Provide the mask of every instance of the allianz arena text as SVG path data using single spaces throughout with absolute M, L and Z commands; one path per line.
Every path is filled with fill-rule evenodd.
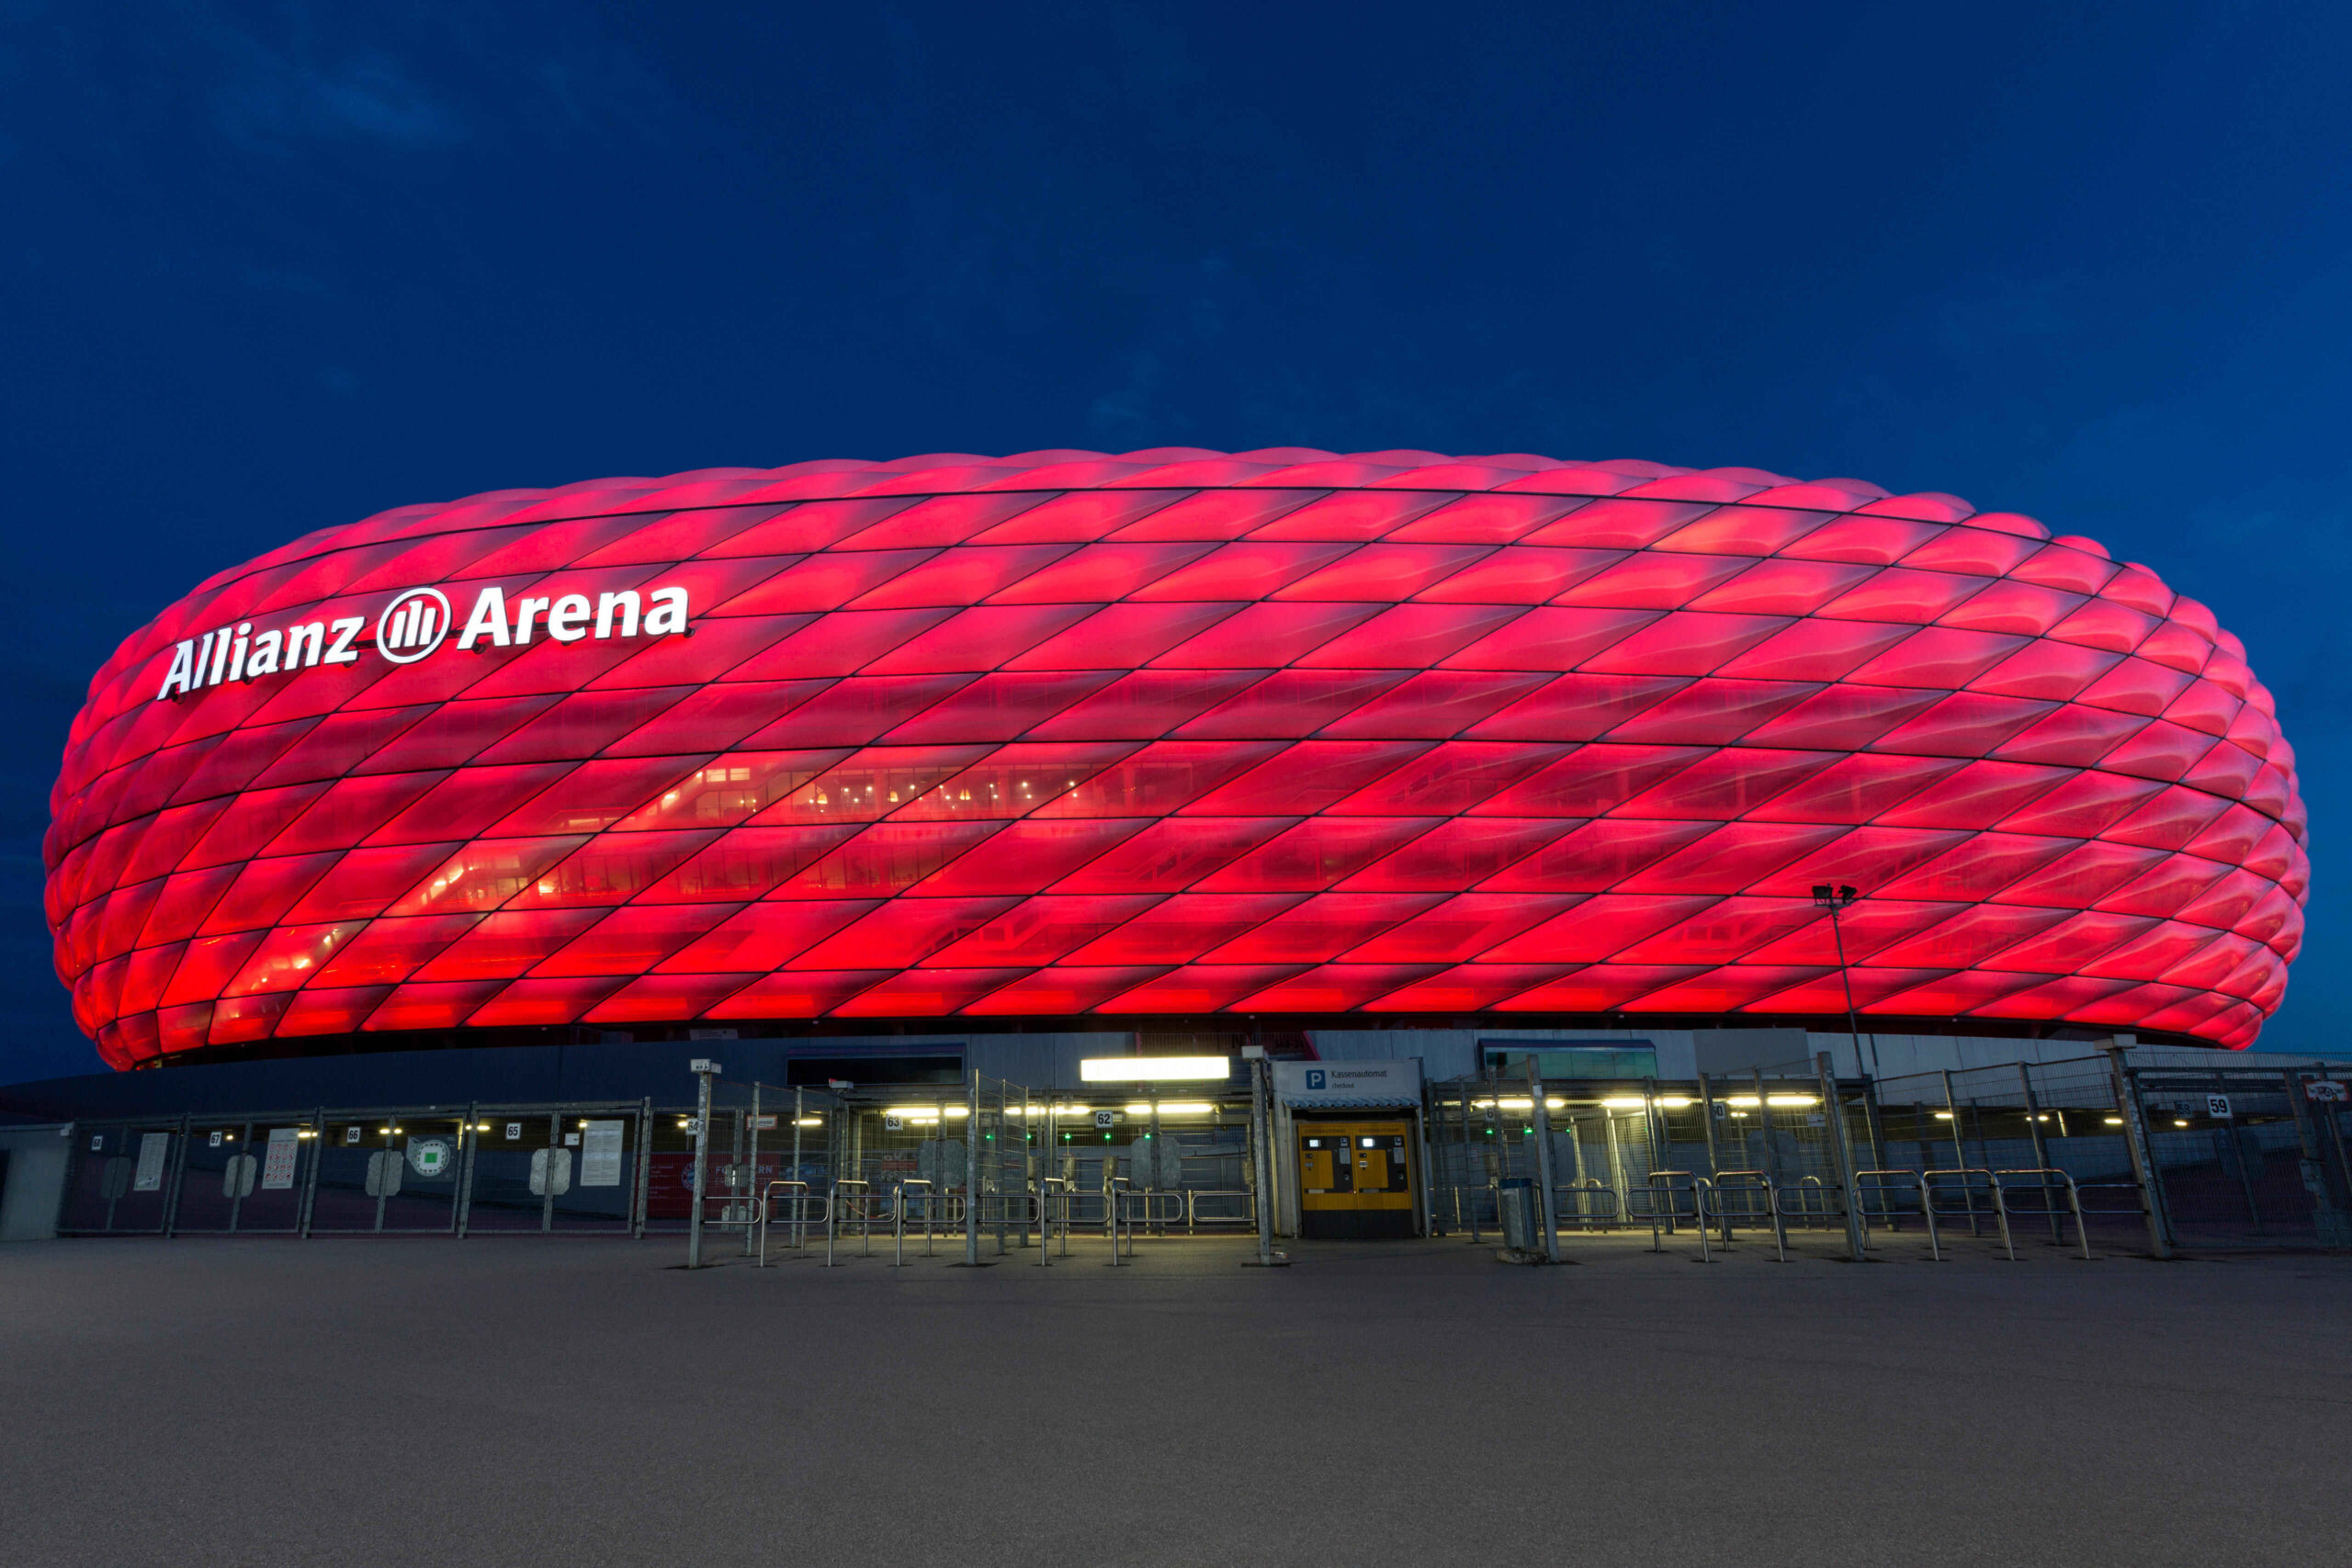
M 1831 1020 L 1852 999 L 1869 1027 L 1978 1033 L 2115 1029 L 2242 1049 L 2278 1004 L 2301 934 L 2309 868 L 2292 755 L 2239 640 L 2149 570 L 2022 516 L 1840 479 L 1804 483 L 1753 469 L 1290 450 L 947 456 L 616 479 L 404 508 L 315 534 L 214 576 L 130 638 L 98 673 L 70 735 L 46 842 L 48 918 L 79 1021 L 113 1066 L 300 1048 L 763 1023 L 780 1032 L 1217 1019 Z M 1815 886 L 1850 886 L 1842 969 Z

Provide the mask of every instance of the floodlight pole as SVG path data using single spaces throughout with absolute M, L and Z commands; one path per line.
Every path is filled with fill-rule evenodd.
M 1850 980 L 1850 972 L 1843 948 L 1839 912 L 1858 900 L 1858 891 L 1850 886 L 1816 885 L 1812 889 L 1814 903 L 1828 911 L 1833 932 L 1833 942 L 1849 1017 L 1849 1032 L 1859 1073 L 1863 1069 L 1856 1004 Z M 1879 1077 L 1874 1040 L 1869 1076 L 1874 1080 Z
M 1269 1091 L 1271 1066 L 1261 1046 L 1246 1046 L 1243 1053 L 1251 1077 L 1252 1094 L 1251 1116 L 1256 1214 L 1259 1244 L 1258 1256 L 1250 1264 L 1260 1267 L 1282 1267 L 1289 1260 L 1276 1254 L 1273 1246 L 1273 1186 L 1275 1164 L 1271 1145 L 1272 1120 Z
M 967 1126 L 965 1267 L 980 1267 L 978 1217 L 980 1192 L 978 1147 L 981 1128 L 981 1096 L 979 1076 L 976 1068 L 971 1074 Z
M 712 1080 L 722 1070 L 718 1063 L 707 1059 L 695 1059 L 690 1066 L 697 1080 L 697 1111 L 695 1129 L 694 1156 L 690 1185 L 689 1269 L 702 1267 L 703 1197 L 707 1180 L 709 1120 L 711 1115 Z

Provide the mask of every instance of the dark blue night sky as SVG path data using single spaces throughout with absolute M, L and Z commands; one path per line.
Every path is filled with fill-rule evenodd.
M 401 503 L 607 475 L 940 451 L 1280 446 L 1631 457 L 1946 491 L 2097 537 L 2209 604 L 2245 640 L 2300 755 L 2318 863 L 2309 941 L 2267 1048 L 2340 1047 L 2352 991 L 2331 835 L 2346 794 L 2344 603 L 2352 466 L 2352 9 L 2331 6 L 945 7 L 8 4 L 0 6 L 0 423 L 10 576 L 0 838 L 0 1079 L 96 1068 L 50 968 L 38 852 L 59 750 L 89 675 L 119 639 L 208 573 L 307 531 Z

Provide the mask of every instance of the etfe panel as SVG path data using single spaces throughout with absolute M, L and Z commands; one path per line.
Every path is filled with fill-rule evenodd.
M 1306 1122 L 1297 1126 L 1300 1229 L 1305 1238 L 1409 1237 L 1414 1235 L 1412 1141 L 1408 1121 Z

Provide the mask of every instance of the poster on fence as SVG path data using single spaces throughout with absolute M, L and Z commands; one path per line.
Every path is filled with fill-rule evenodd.
M 270 1130 L 259 1186 L 265 1190 L 289 1190 L 293 1184 L 299 1150 L 299 1130 L 291 1127 L 282 1127 Z
M 619 1187 L 622 1182 L 624 1122 L 619 1119 L 585 1121 L 582 1124 L 581 1184 L 583 1188 Z
M 155 1132 L 141 1134 L 133 1185 L 134 1190 L 152 1191 L 161 1189 L 164 1163 L 168 1151 L 171 1134 Z

